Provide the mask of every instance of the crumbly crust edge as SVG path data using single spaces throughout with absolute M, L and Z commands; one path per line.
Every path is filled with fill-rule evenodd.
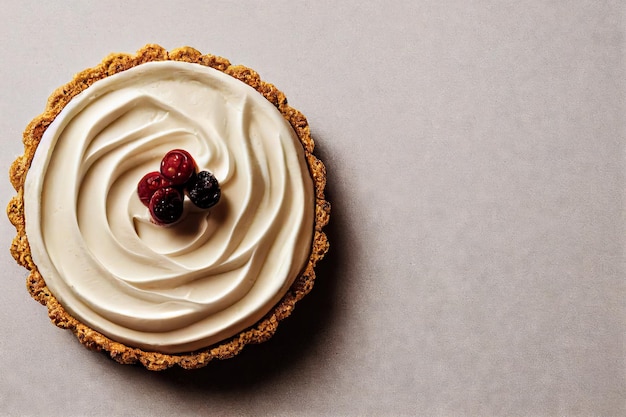
M 98 65 L 76 74 L 71 81 L 55 90 L 49 98 L 44 112 L 30 122 L 23 133 L 24 153 L 15 160 L 9 170 L 10 180 L 17 193 L 10 201 L 7 208 L 7 216 L 18 232 L 12 242 L 10 251 L 17 263 L 29 270 L 27 289 L 34 299 L 47 307 L 50 319 L 58 327 L 71 330 L 85 347 L 97 351 L 105 351 L 116 361 L 122 364 L 134 364 L 139 363 L 149 370 L 163 370 L 176 365 L 186 369 L 204 368 L 212 359 L 226 359 L 234 357 L 248 344 L 262 343 L 273 336 L 280 322 L 291 314 L 297 302 L 312 290 L 315 278 L 314 268 L 329 250 L 329 243 L 322 229 L 328 223 L 330 214 L 330 203 L 325 199 L 326 171 L 324 164 L 313 154 L 314 144 L 307 120 L 303 114 L 288 105 L 286 96 L 272 84 L 262 81 L 254 70 L 240 65 L 232 65 L 227 59 L 209 54 L 202 54 L 192 47 L 183 47 L 168 51 L 159 45 L 148 44 L 134 54 L 115 53 L 108 56 Z M 167 354 L 134 348 L 112 340 L 82 323 L 68 313 L 49 290 L 44 280 L 33 261 L 25 229 L 23 199 L 25 178 L 38 145 L 46 129 L 72 98 L 98 80 L 147 62 L 171 60 L 201 64 L 219 70 L 253 87 L 277 108 L 293 128 L 302 144 L 315 189 L 315 228 L 310 257 L 304 271 L 294 282 L 286 294 L 266 316 L 250 328 L 223 342 L 195 352 L 180 354 Z

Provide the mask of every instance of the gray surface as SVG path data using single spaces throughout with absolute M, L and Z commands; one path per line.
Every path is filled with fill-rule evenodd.
M 320 269 L 317 286 L 269 344 L 247 348 L 238 360 L 216 363 L 200 371 L 151 373 L 137 367 L 122 366 L 79 345 L 72 335 L 49 324 L 45 309 L 29 298 L 24 287 L 26 272 L 15 264 L 7 251 L 14 229 L 2 220 L 0 323 L 0 415 L 134 415 L 439 415 L 626 416 L 624 198 L 624 32 L 624 7 L 621 1 L 429 1 L 360 5 L 356 2 L 154 2 L 3 2 L 0 23 L 3 56 L 0 62 L 0 131 L 2 172 L 21 151 L 20 136 L 25 125 L 42 110 L 48 94 L 78 71 L 94 64 L 111 51 L 132 52 L 150 41 L 171 48 L 187 44 L 252 67 L 286 93 L 292 105 L 307 115 L 329 174 L 328 194 L 334 209 L 329 229 L 333 249 Z M 13 193 L 6 178 L 2 180 L 0 201 L 7 202 Z

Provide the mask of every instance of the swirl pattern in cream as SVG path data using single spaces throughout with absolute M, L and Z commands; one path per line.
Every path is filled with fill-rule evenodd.
M 223 340 L 254 324 L 278 302 L 307 263 L 313 234 L 314 202 L 313 185 L 300 141 L 278 110 L 253 88 L 218 71 L 195 64 L 168 61 L 143 64 L 97 82 L 70 101 L 43 136 L 25 182 L 25 223 L 33 258 L 52 293 L 73 316 L 115 340 L 144 349 L 173 353 L 192 351 Z M 161 157 L 172 148 L 184 148 L 194 156 L 200 168 L 212 171 L 222 187 L 222 200 L 210 210 L 198 210 L 186 200 L 182 221 L 168 228 L 152 224 L 149 213 L 136 196 L 136 183 L 147 172 L 157 170 Z

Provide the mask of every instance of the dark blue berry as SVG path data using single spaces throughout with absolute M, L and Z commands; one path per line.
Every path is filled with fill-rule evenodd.
M 192 203 L 198 207 L 204 209 L 214 206 L 219 200 L 221 196 L 221 192 L 219 184 L 214 175 L 208 171 L 201 171 L 192 177 L 186 185 L 187 194 Z

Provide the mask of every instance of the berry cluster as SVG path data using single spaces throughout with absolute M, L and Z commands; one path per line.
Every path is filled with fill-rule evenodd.
M 218 202 L 221 196 L 221 191 L 217 179 L 208 171 L 198 171 L 197 163 L 186 150 L 176 149 L 168 152 L 163 158 L 160 165 L 160 172 L 149 172 L 138 182 L 137 191 L 139 198 L 144 205 L 149 208 L 153 220 L 156 224 L 163 225 L 172 224 L 181 218 L 183 211 L 183 202 L 185 193 L 192 203 L 198 207 L 204 209 L 210 208 Z

